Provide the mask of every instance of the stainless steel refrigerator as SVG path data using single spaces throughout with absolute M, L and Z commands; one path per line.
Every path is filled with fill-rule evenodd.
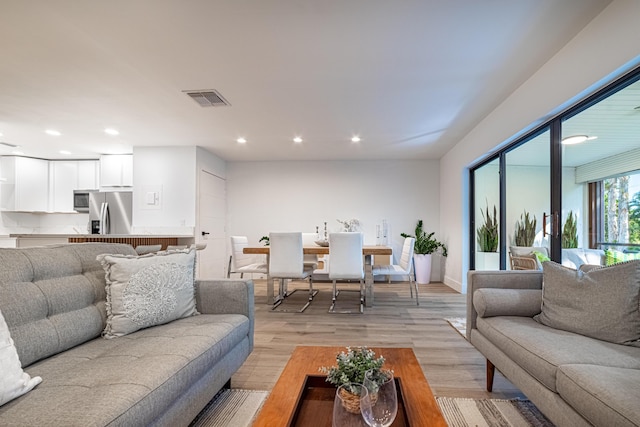
M 89 195 L 89 232 L 93 234 L 131 234 L 132 224 L 132 192 L 91 192 Z

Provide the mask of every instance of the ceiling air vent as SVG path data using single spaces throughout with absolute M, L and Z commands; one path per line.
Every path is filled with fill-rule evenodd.
M 193 99 L 202 107 L 225 106 L 231 105 L 224 99 L 220 93 L 215 90 L 211 89 L 212 90 L 194 90 L 184 91 L 187 95 Z

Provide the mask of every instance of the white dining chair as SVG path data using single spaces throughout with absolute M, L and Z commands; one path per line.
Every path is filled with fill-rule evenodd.
M 417 283 L 414 279 L 414 273 L 413 258 L 415 242 L 415 238 L 411 237 L 406 237 L 403 245 L 403 249 L 400 257 L 399 264 L 382 265 L 374 265 L 372 268 L 372 273 L 374 277 L 378 275 L 386 275 L 390 284 L 392 276 L 408 276 L 411 298 L 413 298 L 413 291 L 415 287 L 416 302 L 419 306 L 418 287 Z
M 303 312 L 311 303 L 318 291 L 313 289 L 313 278 L 312 280 L 313 267 L 304 263 L 302 237 L 302 233 L 298 232 L 273 232 L 269 234 L 270 247 L 269 266 L 269 275 L 270 279 L 279 281 L 279 291 L 274 303 L 272 310 L 275 310 L 288 297 L 300 289 L 298 289 L 288 292 L 286 281 L 290 279 L 308 279 L 309 283 L 309 293 L 308 300 L 304 306 L 298 310 L 280 309 L 276 311 L 292 311 Z
M 311 266 L 314 270 L 317 269 L 319 262 L 318 255 L 312 254 L 303 254 L 303 261 L 306 266 Z M 317 238 L 317 233 L 302 233 L 303 246 L 316 246 L 315 241 Z
M 255 258 L 251 255 L 243 253 L 243 248 L 248 246 L 248 238 L 245 236 L 230 236 L 232 253 L 229 259 L 227 274 L 228 279 L 232 273 L 239 273 L 242 279 L 245 273 L 268 274 L 268 265 L 264 262 L 256 262 Z
M 340 292 L 337 289 L 337 281 L 354 280 L 359 280 L 360 307 L 359 312 L 363 314 L 364 302 L 364 265 L 362 247 L 363 249 L 363 237 L 362 233 L 356 232 L 329 233 L 329 244 L 330 252 L 328 277 L 333 283 L 332 304 L 329 310 L 330 313 L 352 313 L 352 311 L 335 311 L 336 300 Z

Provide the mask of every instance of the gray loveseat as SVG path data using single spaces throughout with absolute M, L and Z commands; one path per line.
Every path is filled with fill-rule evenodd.
M 487 389 L 491 391 L 494 366 L 526 395 L 552 422 L 559 426 L 640 426 L 640 348 L 608 342 L 542 325 L 532 318 L 541 311 L 543 273 L 539 271 L 470 271 L 468 275 L 467 304 L 467 338 L 487 358 Z
M 0 407 L 0 425 L 5 426 L 137 426 L 156 425 L 172 426 L 187 425 L 222 387 L 229 384 L 231 376 L 241 366 L 253 349 L 254 315 L 253 283 L 249 280 L 205 280 L 196 283 L 196 305 L 200 314 L 112 339 L 100 338 L 106 321 L 105 300 L 105 272 L 95 256 L 103 253 L 136 255 L 131 245 L 87 243 L 24 249 L 0 249 L 0 309 L 8 325 L 24 370 L 32 376 L 40 376 L 44 379 L 35 389 Z

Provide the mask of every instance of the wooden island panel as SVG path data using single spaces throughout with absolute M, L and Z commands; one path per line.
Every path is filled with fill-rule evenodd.
M 164 251 L 169 245 L 178 245 L 178 237 L 133 237 L 123 236 L 111 237 L 107 235 L 97 235 L 95 236 L 69 237 L 69 243 L 104 242 L 105 243 L 120 243 L 129 244 L 135 248 L 136 247 L 142 245 L 154 245 L 161 244 Z

